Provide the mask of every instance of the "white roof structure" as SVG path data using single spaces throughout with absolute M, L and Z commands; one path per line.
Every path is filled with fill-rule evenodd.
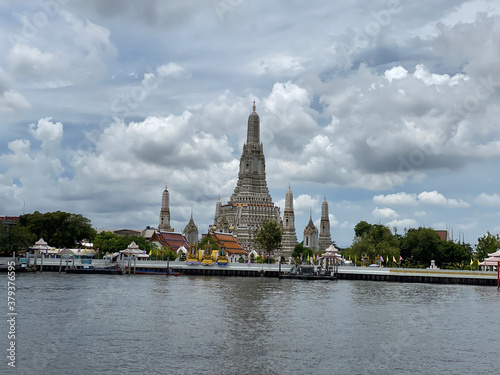
M 488 254 L 488 258 L 484 259 L 483 262 L 480 263 L 480 266 L 498 266 L 498 264 L 500 261 L 500 250 L 497 250 L 496 252 Z
M 149 254 L 146 254 L 145 250 L 140 250 L 135 241 L 133 241 L 128 245 L 127 249 L 121 250 L 118 252 L 121 254 L 130 256 L 133 255 L 137 257 L 138 258 L 149 258 Z
M 32 248 L 32 249 L 36 251 L 36 250 L 43 251 L 51 249 L 51 247 L 49 247 L 47 242 L 42 239 L 44 238 L 40 238 L 34 245 Z
M 332 243 L 325 251 L 321 256 L 320 259 L 323 258 L 341 258 L 341 255 L 339 249 L 338 251 Z

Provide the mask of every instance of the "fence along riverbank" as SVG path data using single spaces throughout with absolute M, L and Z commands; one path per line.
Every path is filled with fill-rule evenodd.
M 419 283 L 458 284 L 476 285 L 497 286 L 497 272 L 476 271 L 408 269 L 402 268 L 381 268 L 371 269 L 366 267 L 339 266 L 338 271 L 338 280 L 360 280 Z M 166 270 L 167 266 L 172 270 L 180 272 L 186 275 L 215 276 L 264 277 L 279 277 L 279 264 L 259 264 L 233 263 L 223 267 L 215 265 L 210 266 L 196 265 L 188 265 L 183 262 L 174 261 L 167 265 L 167 261 L 137 261 L 135 270 Z M 43 270 L 39 262 L 36 268 L 36 272 L 59 272 L 60 259 L 46 258 L 43 261 Z M 98 267 L 110 264 L 102 260 L 93 260 L 92 264 Z M 288 265 L 282 265 L 281 272 L 289 272 L 292 267 Z M 13 258 L 0 258 L 0 264 L 6 264 Z

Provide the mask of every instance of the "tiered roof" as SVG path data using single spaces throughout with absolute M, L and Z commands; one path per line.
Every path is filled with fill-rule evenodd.
M 216 242 L 220 248 L 224 247 L 229 255 L 237 254 L 240 255 L 245 255 L 246 253 L 240 243 L 238 239 L 231 234 L 214 232 L 209 234 Z
M 178 249 L 183 246 L 188 250 L 190 249 L 190 245 L 186 235 L 181 233 L 171 232 L 162 232 L 158 231 L 153 234 L 149 242 L 158 242 L 162 245 L 170 248 L 174 251 L 177 252 Z

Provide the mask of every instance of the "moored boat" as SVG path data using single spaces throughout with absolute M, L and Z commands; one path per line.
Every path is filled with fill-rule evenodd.
M 297 267 L 294 266 L 288 273 L 281 273 L 280 271 L 279 278 L 282 279 L 290 279 L 313 280 L 330 280 L 334 281 L 337 280 L 336 274 L 333 269 L 325 269 L 318 266 L 310 265 L 302 265 Z

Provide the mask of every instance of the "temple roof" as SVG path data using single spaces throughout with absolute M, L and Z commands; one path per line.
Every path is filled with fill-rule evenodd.
M 190 249 L 190 245 L 186 235 L 181 233 L 171 232 L 164 232 L 158 231 L 151 237 L 150 242 L 154 242 L 158 241 L 163 246 L 171 248 L 173 251 L 177 251 L 183 245 L 186 249 Z
M 229 254 L 239 254 L 243 255 L 246 254 L 245 250 L 241 246 L 237 238 L 236 238 L 231 234 L 214 232 L 209 235 L 215 240 L 219 247 L 224 247 Z

